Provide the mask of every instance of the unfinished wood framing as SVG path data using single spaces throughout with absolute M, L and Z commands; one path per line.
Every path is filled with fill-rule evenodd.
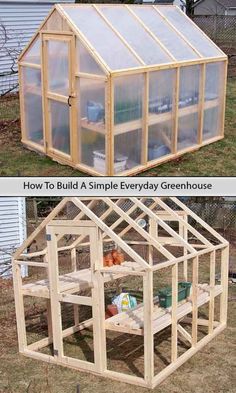
M 19 58 L 19 77 L 20 87 L 22 142 L 31 149 L 47 155 L 58 162 L 68 165 L 95 176 L 114 175 L 122 176 L 136 174 L 217 141 L 224 137 L 224 124 L 227 66 L 227 56 L 184 14 L 176 6 L 164 6 L 148 5 L 144 8 L 137 5 L 128 5 L 78 4 L 72 5 L 56 5 Z M 193 30 L 199 39 L 199 44 L 185 30 L 185 25 Z M 159 23 L 163 24 L 164 30 L 155 28 Z M 104 42 L 100 45 L 103 40 L 107 42 L 107 52 L 104 51 Z M 123 17 L 125 21 L 126 29 L 120 24 Z M 82 21 L 83 17 L 88 22 L 87 28 Z M 172 46 L 176 36 L 178 44 Z M 122 18 L 116 17 L 120 11 Z M 94 35 L 90 37 L 90 31 L 94 31 Z M 95 37 L 101 35 L 105 40 Z M 171 16 L 174 12 L 175 20 Z
M 29 237 L 16 252 L 13 258 L 13 272 L 19 351 L 26 356 L 52 363 L 61 365 L 149 388 L 153 388 L 202 348 L 226 327 L 227 319 L 228 273 L 229 246 L 226 240 L 176 198 L 77 198 L 64 198 L 60 203 Z M 117 372 L 108 368 L 109 353 L 106 342 L 109 331 L 135 336 L 143 336 L 144 359 L 143 364 L 143 377 Z M 134 308 L 105 319 L 105 296 L 109 282 L 129 278 L 140 278 L 143 286 L 142 298 Z M 27 321 L 24 310 L 24 301 L 26 297 L 44 299 L 48 325 L 45 337 L 32 343 L 28 341 Z M 91 328 L 93 333 L 93 361 L 84 360 L 65 349 L 65 338 Z M 154 357 L 158 356 L 154 350 L 154 336 L 171 326 L 171 348 L 168 363 L 163 370 L 156 370 Z M 171 288 L 171 302 L 166 308 L 161 305 L 155 285 L 164 270 L 168 268 Z M 103 266 L 103 253 L 115 248 L 123 253 L 125 261 L 121 265 Z M 21 264 L 44 273 L 39 280 L 34 274 L 25 281 L 20 276 Z M 63 307 L 68 305 L 72 307 L 71 326 L 63 327 Z M 41 251 L 26 253 L 27 249 L 38 236 L 43 237 Z M 179 286 L 182 280 L 191 284 L 190 292 L 183 298 L 179 299 Z M 90 308 L 92 317 L 82 320 L 80 310 L 81 306 Z M 199 281 L 199 272 L 209 266 L 209 277 L 204 281 Z M 221 267 L 221 282 L 215 281 L 216 265 L 216 257 Z M 178 337 L 189 344 L 180 355 Z M 197 311 L 203 306 L 209 306 L 209 312 L 204 316 Z M 52 355 L 40 352 L 44 348 L 53 345 Z M 83 253 L 87 254 L 88 262 L 86 266 L 81 264 Z M 66 254 L 68 258 L 66 268 L 63 262 Z M 202 338 L 202 330 L 205 326 L 206 332 Z M 165 282 L 161 281 L 161 285 L 165 288 Z M 80 346 L 80 341 L 73 345 Z M 214 301 L 218 297 L 220 302 Z

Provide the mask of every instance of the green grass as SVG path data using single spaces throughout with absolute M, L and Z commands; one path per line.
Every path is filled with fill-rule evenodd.
M 225 137 L 223 140 L 204 147 L 195 152 L 186 154 L 177 159 L 144 172 L 139 176 L 234 176 L 236 172 L 236 139 L 235 135 L 236 125 L 236 78 L 230 78 L 228 81 L 225 126 Z M 43 156 L 24 148 L 20 141 L 19 105 L 17 100 L 11 100 L 0 105 L 0 176 L 39 176 L 85 176 L 85 174 L 68 166 L 64 166 L 52 161 L 50 158 Z

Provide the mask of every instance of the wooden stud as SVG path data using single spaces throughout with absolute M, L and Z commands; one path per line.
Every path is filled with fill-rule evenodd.
M 229 248 L 228 246 L 224 248 L 223 248 L 221 252 L 221 278 L 222 292 L 223 290 L 220 300 L 220 320 L 221 324 L 226 324 L 227 322 L 228 296 L 228 281 L 229 261 Z
M 175 362 L 178 356 L 177 347 L 178 332 L 177 325 L 177 316 L 178 296 L 178 264 L 174 264 L 172 268 L 172 297 L 171 318 L 172 322 L 171 327 L 171 362 Z
M 214 325 L 214 310 L 215 304 L 214 300 L 215 282 L 215 263 L 216 255 L 215 251 L 212 251 L 210 254 L 210 292 L 209 311 L 209 320 L 208 333 L 211 334 L 213 333 Z
M 198 321 L 198 308 L 197 304 L 198 288 L 198 270 L 199 268 L 198 257 L 193 258 L 192 267 L 192 345 L 194 348 L 197 344 L 198 338 L 197 329 L 198 331 L 197 319 Z
M 147 272 L 143 279 L 143 291 L 144 313 L 144 378 L 149 388 L 152 386 L 152 382 L 154 375 L 154 349 L 153 326 L 153 272 Z
M 24 304 L 22 292 L 22 286 L 21 269 L 20 265 L 16 264 L 13 258 L 12 263 L 12 267 L 13 281 L 15 297 L 15 305 L 17 324 L 18 343 L 19 349 L 20 352 L 24 352 L 27 347 L 26 330 L 25 319 Z

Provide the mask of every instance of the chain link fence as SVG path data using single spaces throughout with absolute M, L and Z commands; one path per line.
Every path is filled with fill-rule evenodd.
M 233 240 L 236 235 L 236 200 L 226 200 L 223 198 L 215 199 L 217 198 L 185 198 L 184 203 L 194 212 L 215 229 L 219 231 L 229 240 L 228 235 Z M 26 211 L 28 224 L 31 226 L 36 226 L 40 223 L 42 219 L 46 217 L 60 201 L 60 197 L 33 197 L 27 198 L 26 205 Z M 102 215 L 103 207 L 102 202 L 98 207 L 101 211 Z
M 236 76 L 236 16 L 224 15 L 196 15 L 191 18 L 229 57 L 229 61 L 228 76 Z

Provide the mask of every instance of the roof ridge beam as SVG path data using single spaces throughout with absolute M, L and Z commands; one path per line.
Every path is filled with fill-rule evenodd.
M 185 246 L 188 251 L 193 253 L 197 251 L 186 241 L 171 228 L 170 228 L 168 224 L 167 224 L 156 214 L 136 198 L 134 196 L 133 198 L 136 202 L 137 206 L 142 210 L 150 217 L 154 219 L 160 225 L 172 236 L 179 242 L 181 243 L 184 248 Z
M 152 6 L 153 8 L 172 29 L 173 30 L 178 34 L 195 53 L 199 56 L 201 57 L 199 58 L 204 58 L 204 56 L 194 47 L 182 33 L 178 30 L 158 8 L 153 5 Z
M 140 63 L 141 65 L 146 66 L 146 64 L 144 61 L 131 46 L 117 29 L 115 29 L 111 22 L 108 20 L 96 4 L 92 4 L 92 6 L 106 23 L 111 29 L 119 38 L 128 49 L 136 58 Z
M 120 208 L 112 201 L 108 198 L 105 198 L 106 202 L 107 203 L 111 206 L 113 206 L 115 212 L 116 211 L 122 217 L 123 215 L 123 219 L 127 222 L 144 238 L 149 242 L 150 242 L 152 246 L 158 250 L 163 255 L 167 258 L 172 259 L 176 257 L 164 248 L 160 242 L 159 242 L 137 224 L 137 222 L 130 217 Z M 138 207 L 134 197 L 133 199 L 132 197 L 132 201 L 134 200 L 136 207 Z
M 207 246 L 212 246 L 212 243 L 209 241 L 194 228 L 187 222 L 180 217 L 174 210 L 170 208 L 161 200 L 157 197 L 152 198 L 159 204 L 159 206 L 163 207 L 164 210 L 171 214 L 178 219 L 179 223 L 180 222 L 188 228 L 190 232 L 198 238 L 201 242 Z
M 63 17 L 74 32 L 76 36 L 80 39 L 83 45 L 84 45 L 91 55 L 102 69 L 106 75 L 110 74 L 112 70 L 110 68 L 96 50 L 90 42 L 86 37 L 75 24 L 69 17 L 64 10 L 61 4 L 56 4 L 55 8 L 56 8 L 62 17 Z
M 175 197 L 170 197 L 170 199 L 180 207 L 187 213 L 207 230 L 214 236 L 223 244 L 228 244 L 228 241 L 225 239 L 209 225 L 197 215 L 190 209 L 177 198 Z
M 149 264 L 139 255 L 129 246 L 117 235 L 99 218 L 82 202 L 80 201 L 78 197 L 73 197 L 72 200 L 76 206 L 86 213 L 86 214 L 91 220 L 95 222 L 98 227 L 103 231 L 116 243 L 132 258 L 144 268 L 144 269 L 151 270 L 151 268 Z
M 171 59 L 172 61 L 176 62 L 177 60 L 174 56 L 156 36 L 145 24 L 139 17 L 130 7 L 128 4 L 124 4 L 125 8 L 127 8 L 129 12 L 133 15 L 135 19 L 139 20 L 138 21 L 149 35 L 153 38 L 155 42 L 159 44 L 159 45 L 166 53 Z

